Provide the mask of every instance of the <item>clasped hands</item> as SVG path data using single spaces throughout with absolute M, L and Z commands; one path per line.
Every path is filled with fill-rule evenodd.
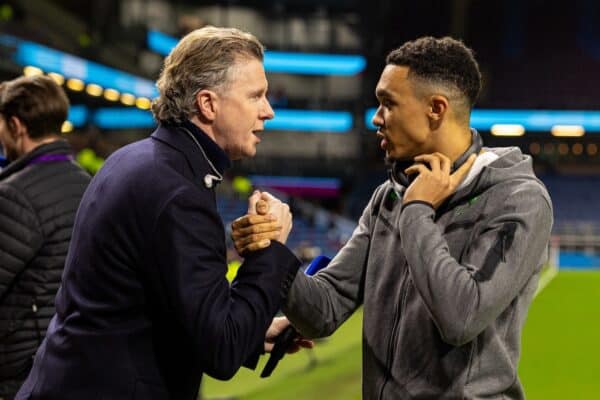
M 255 191 L 250 197 L 248 203 L 248 213 L 232 222 L 232 238 L 237 252 L 242 255 L 248 252 L 255 251 L 268 247 L 273 239 L 285 244 L 292 227 L 292 216 L 289 206 L 267 192 Z M 266 333 L 264 347 L 265 352 L 271 352 L 277 336 L 283 332 L 290 323 L 286 317 L 274 318 Z M 314 342 L 299 336 L 295 340 L 291 347 L 285 351 L 290 354 L 296 352 L 303 348 L 310 348 L 314 347 Z
M 248 201 L 248 209 L 247 214 L 235 220 L 231 226 L 232 230 L 231 237 L 238 254 L 243 255 L 248 252 L 260 250 L 269 246 L 272 240 L 285 244 L 292 227 L 292 215 L 288 205 L 267 192 L 254 191 Z

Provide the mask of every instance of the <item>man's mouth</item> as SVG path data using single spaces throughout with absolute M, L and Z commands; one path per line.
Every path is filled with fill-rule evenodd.
M 377 131 L 377 136 L 381 139 L 380 146 L 383 150 L 386 150 L 388 142 L 387 138 L 385 136 L 381 131 Z

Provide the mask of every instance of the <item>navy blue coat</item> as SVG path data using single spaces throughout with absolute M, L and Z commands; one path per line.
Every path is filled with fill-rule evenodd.
M 225 230 L 217 212 L 214 188 L 208 189 L 204 183 L 205 174 L 216 172 L 203 153 L 182 127 L 159 127 L 149 138 L 124 147 L 111 155 L 89 186 L 78 211 L 61 287 L 56 299 L 56 314 L 51 322 L 47 335 L 35 358 L 33 368 L 16 399 L 106 399 L 183 400 L 196 398 L 202 373 L 221 379 L 230 379 L 243 363 L 251 363 L 262 348 L 266 331 L 299 266 L 299 260 L 284 246 L 275 242 L 268 248 L 247 257 L 231 287 L 225 278 L 226 268 Z M 198 130 L 204 151 L 215 165 L 214 143 Z

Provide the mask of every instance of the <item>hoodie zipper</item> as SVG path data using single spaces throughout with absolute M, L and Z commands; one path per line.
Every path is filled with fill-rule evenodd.
M 388 343 L 388 348 L 384 381 L 381 387 L 378 399 L 382 400 L 383 396 L 384 390 L 391 377 L 391 370 L 397 341 L 396 336 L 400 321 L 400 313 L 404 306 L 406 300 L 407 294 L 405 289 L 406 283 L 408 280 L 408 271 L 406 270 L 400 287 L 401 299 L 396 305 L 392 329 L 389 342 Z

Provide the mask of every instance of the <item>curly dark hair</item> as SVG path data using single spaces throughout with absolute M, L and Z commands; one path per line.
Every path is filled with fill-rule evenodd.
M 406 43 L 389 53 L 386 59 L 386 64 L 405 66 L 409 68 L 409 77 L 415 77 L 419 80 L 433 84 L 437 84 L 456 89 L 464 96 L 467 101 L 470 110 L 476 101 L 481 88 L 481 75 L 478 64 L 474 57 L 473 51 L 460 41 L 450 37 L 436 38 L 427 36 Z

